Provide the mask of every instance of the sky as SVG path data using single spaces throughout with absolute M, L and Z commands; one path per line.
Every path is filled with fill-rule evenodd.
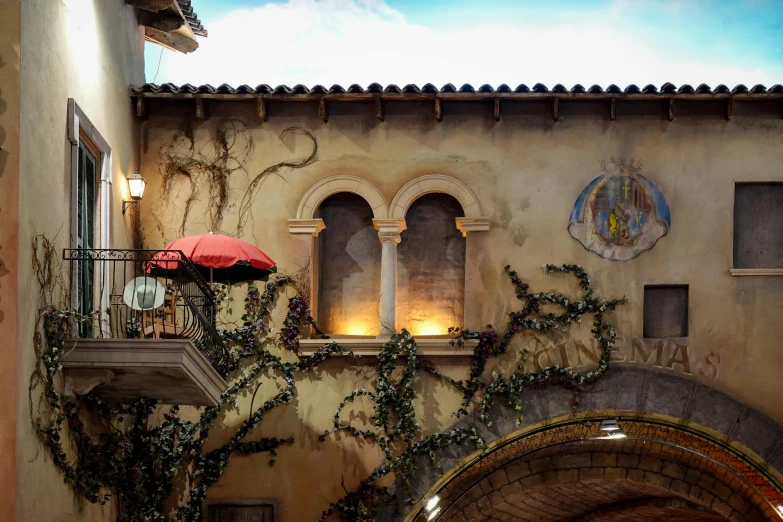
M 147 83 L 233 85 L 331 85 L 408 84 L 494 85 L 542 84 L 585 85 L 672 84 L 746 85 L 783 83 L 783 0 L 316 0 L 192 0 L 193 6 L 209 33 L 196 52 L 184 55 L 147 42 L 145 53 Z

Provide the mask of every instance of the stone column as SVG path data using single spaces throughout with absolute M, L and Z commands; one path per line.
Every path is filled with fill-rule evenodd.
M 487 322 L 483 319 L 486 313 L 485 307 L 488 300 L 484 296 L 489 294 L 482 281 L 480 270 L 487 248 L 487 232 L 489 228 L 489 219 L 484 217 L 473 218 L 461 217 L 456 219 L 456 225 L 466 239 L 465 277 L 464 300 L 464 326 L 469 329 L 478 330 Z
M 378 231 L 379 239 L 382 245 L 380 300 L 380 337 L 388 337 L 396 333 L 396 298 L 397 276 L 397 246 L 401 240 L 400 233 L 406 229 L 405 220 L 393 219 L 374 219 L 373 224 Z
M 322 219 L 318 218 L 312 219 L 289 219 L 289 234 L 305 238 L 300 249 L 304 256 L 309 256 L 310 276 L 310 294 L 309 303 L 311 315 L 318 321 L 319 269 L 319 259 L 318 238 L 319 232 L 325 229 L 325 225 Z M 309 326 L 301 332 L 305 338 L 312 338 L 314 334 L 313 328 Z

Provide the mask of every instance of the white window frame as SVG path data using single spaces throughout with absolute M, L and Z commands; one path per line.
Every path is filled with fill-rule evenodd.
M 71 170 L 70 241 L 71 248 L 77 248 L 78 171 L 79 167 L 78 152 L 82 140 L 82 136 L 86 136 L 85 142 L 89 142 L 89 148 L 96 151 L 100 170 L 97 187 L 99 196 L 95 209 L 95 225 L 94 230 L 98 229 L 98 243 L 97 248 L 104 249 L 110 248 L 110 226 L 112 171 L 112 149 L 73 98 L 69 98 L 67 110 L 68 138 L 71 144 Z M 98 285 L 100 295 L 98 300 L 101 311 L 109 308 L 109 272 L 104 267 L 100 272 L 102 279 Z M 76 292 L 71 292 L 72 305 L 76 306 Z M 71 280 L 75 282 L 75 275 L 71 273 Z

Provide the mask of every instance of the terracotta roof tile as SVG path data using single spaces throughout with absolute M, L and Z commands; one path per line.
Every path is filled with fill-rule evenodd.
M 775 94 L 783 94 L 783 85 L 776 84 L 768 88 L 760 84 L 754 86 L 750 89 L 742 83 L 731 89 L 722 84 L 714 88 L 702 83 L 695 88 L 688 84 L 684 84 L 678 87 L 670 83 L 665 83 L 659 88 L 651 84 L 642 87 L 631 84 L 622 89 L 618 85 L 611 84 L 604 89 L 598 85 L 593 85 L 587 89 L 579 83 L 569 89 L 560 83 L 550 88 L 539 82 L 531 87 L 521 84 L 513 88 L 506 84 L 500 84 L 496 88 L 489 84 L 484 84 L 477 88 L 469 84 L 463 84 L 458 88 L 449 82 L 439 88 L 429 82 L 420 88 L 414 84 L 408 84 L 401 88 L 395 84 L 390 84 L 385 87 L 378 83 L 372 83 L 365 88 L 357 84 L 353 84 L 346 88 L 336 83 L 328 88 L 318 84 L 310 88 L 300 83 L 292 87 L 280 84 L 274 88 L 266 84 L 261 84 L 255 87 L 241 85 L 235 88 L 226 84 L 215 87 L 207 84 L 198 86 L 187 84 L 179 86 L 169 83 L 159 85 L 148 83 L 131 88 L 131 95 L 168 93 L 189 95 L 198 94 L 223 95 L 245 94 L 292 95 L 361 94 L 452 94 L 475 95 L 524 93 L 541 94 L 567 94 L 644 95 L 653 95 L 657 94 L 670 96 L 689 95 L 742 94 L 756 95 Z

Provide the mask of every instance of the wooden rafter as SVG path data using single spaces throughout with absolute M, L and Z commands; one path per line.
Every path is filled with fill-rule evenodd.
M 329 117 L 326 102 L 323 97 L 322 97 L 319 102 L 319 116 L 325 124 L 326 122 L 327 124 Z
M 259 95 L 257 99 L 257 114 L 259 119 L 264 122 L 268 121 L 268 117 L 267 106 L 266 101 L 263 96 Z
M 206 120 L 206 109 L 204 100 L 199 96 L 196 100 L 196 119 Z

